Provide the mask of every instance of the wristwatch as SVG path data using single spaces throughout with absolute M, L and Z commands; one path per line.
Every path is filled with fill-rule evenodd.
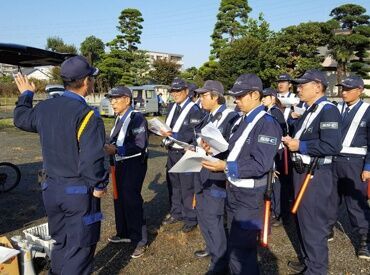
M 224 171 L 225 174 L 228 174 L 229 170 L 227 164 L 226 165 Z

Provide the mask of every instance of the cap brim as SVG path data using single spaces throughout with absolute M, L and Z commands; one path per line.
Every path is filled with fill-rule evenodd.
M 341 86 L 345 88 L 352 89 L 360 88 L 360 89 L 364 87 L 362 86 L 350 86 L 343 84 L 338 84 L 334 86 Z
M 298 84 L 303 84 L 314 81 L 314 80 L 300 78 L 298 79 L 292 79 L 291 82 Z
M 92 73 L 89 75 L 93 76 L 97 76 L 99 73 L 99 69 L 94 67 L 92 67 Z
M 125 96 L 128 97 L 130 96 L 124 94 L 120 95 L 115 95 L 107 93 L 108 94 L 103 95 L 107 98 L 117 98 Z
M 251 90 L 234 91 L 230 90 L 225 94 L 228 95 L 232 96 L 234 97 L 239 96 L 252 92 Z
M 180 88 L 171 88 L 169 92 L 171 93 L 172 92 L 181 91 L 187 89 L 187 87 L 184 87 Z
M 276 96 L 274 94 L 270 93 L 263 93 L 262 97 L 263 95 L 263 97 L 268 96 Z
M 203 88 L 199 88 L 195 90 L 195 92 L 200 94 L 210 92 L 209 90 Z

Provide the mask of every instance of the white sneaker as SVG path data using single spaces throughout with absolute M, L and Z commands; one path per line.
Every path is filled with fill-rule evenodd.
M 131 243 L 131 239 L 127 238 L 122 238 L 116 235 L 116 236 L 109 237 L 108 240 L 109 242 L 116 243 Z

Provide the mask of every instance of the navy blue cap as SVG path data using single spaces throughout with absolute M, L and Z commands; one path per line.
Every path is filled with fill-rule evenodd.
M 199 87 L 195 84 L 193 83 L 189 83 L 189 82 L 187 83 L 189 92 L 188 96 L 191 98 L 192 96 L 193 98 L 195 94 L 195 90 Z
M 247 93 L 253 91 L 258 91 L 262 92 L 263 88 L 263 85 L 261 80 L 257 75 L 253 74 L 244 74 L 238 77 L 238 78 L 229 92 L 230 95 L 235 96 L 239 96 Z
M 62 63 L 61 66 L 61 76 L 63 80 L 68 81 L 73 81 L 77 80 L 82 79 L 88 76 L 96 76 L 99 72 L 100 71 L 96 68 L 91 66 L 90 65 L 85 57 L 81 56 L 74 56 L 70 58 L 69 58 Z
M 199 93 L 199 94 L 213 91 L 214 92 L 219 93 L 217 94 L 223 95 L 224 93 L 224 88 L 221 82 L 214 80 L 207 80 L 204 84 L 202 88 L 197 89 L 195 92 Z
M 109 98 L 113 98 L 125 96 L 128 97 L 132 97 L 132 93 L 130 89 L 124 86 L 119 86 L 112 88 L 106 95 L 105 93 L 105 97 Z
M 277 97 L 277 91 L 275 89 L 271 88 L 267 88 L 263 90 L 263 96 L 272 96 Z
M 277 79 L 277 82 L 288 81 L 290 81 L 288 82 L 292 81 L 292 79 L 290 75 L 285 73 L 286 74 L 280 74 Z
M 304 84 L 313 81 L 322 83 L 326 88 L 328 86 L 328 82 L 324 72 L 320 71 L 316 69 L 311 69 L 313 70 L 307 70 L 301 77 L 297 79 L 293 79 L 292 82 L 299 84 Z
M 183 79 L 176 77 L 171 84 L 170 92 L 174 90 L 180 91 L 181 90 L 188 88 L 188 85 Z
M 340 83 L 335 86 L 342 86 L 346 88 L 352 89 L 359 88 L 364 88 L 364 82 L 362 78 L 358 76 L 350 76 L 346 78 Z

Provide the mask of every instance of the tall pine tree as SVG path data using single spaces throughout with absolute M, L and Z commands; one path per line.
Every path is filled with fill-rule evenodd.
M 248 13 L 252 10 L 248 5 L 247 0 L 221 0 L 221 2 L 217 16 L 217 21 L 215 25 L 213 33 L 211 37 L 213 41 L 211 45 L 211 56 L 214 58 L 219 58 L 221 52 L 228 44 L 241 37 L 247 30 L 246 25 L 247 27 Z

